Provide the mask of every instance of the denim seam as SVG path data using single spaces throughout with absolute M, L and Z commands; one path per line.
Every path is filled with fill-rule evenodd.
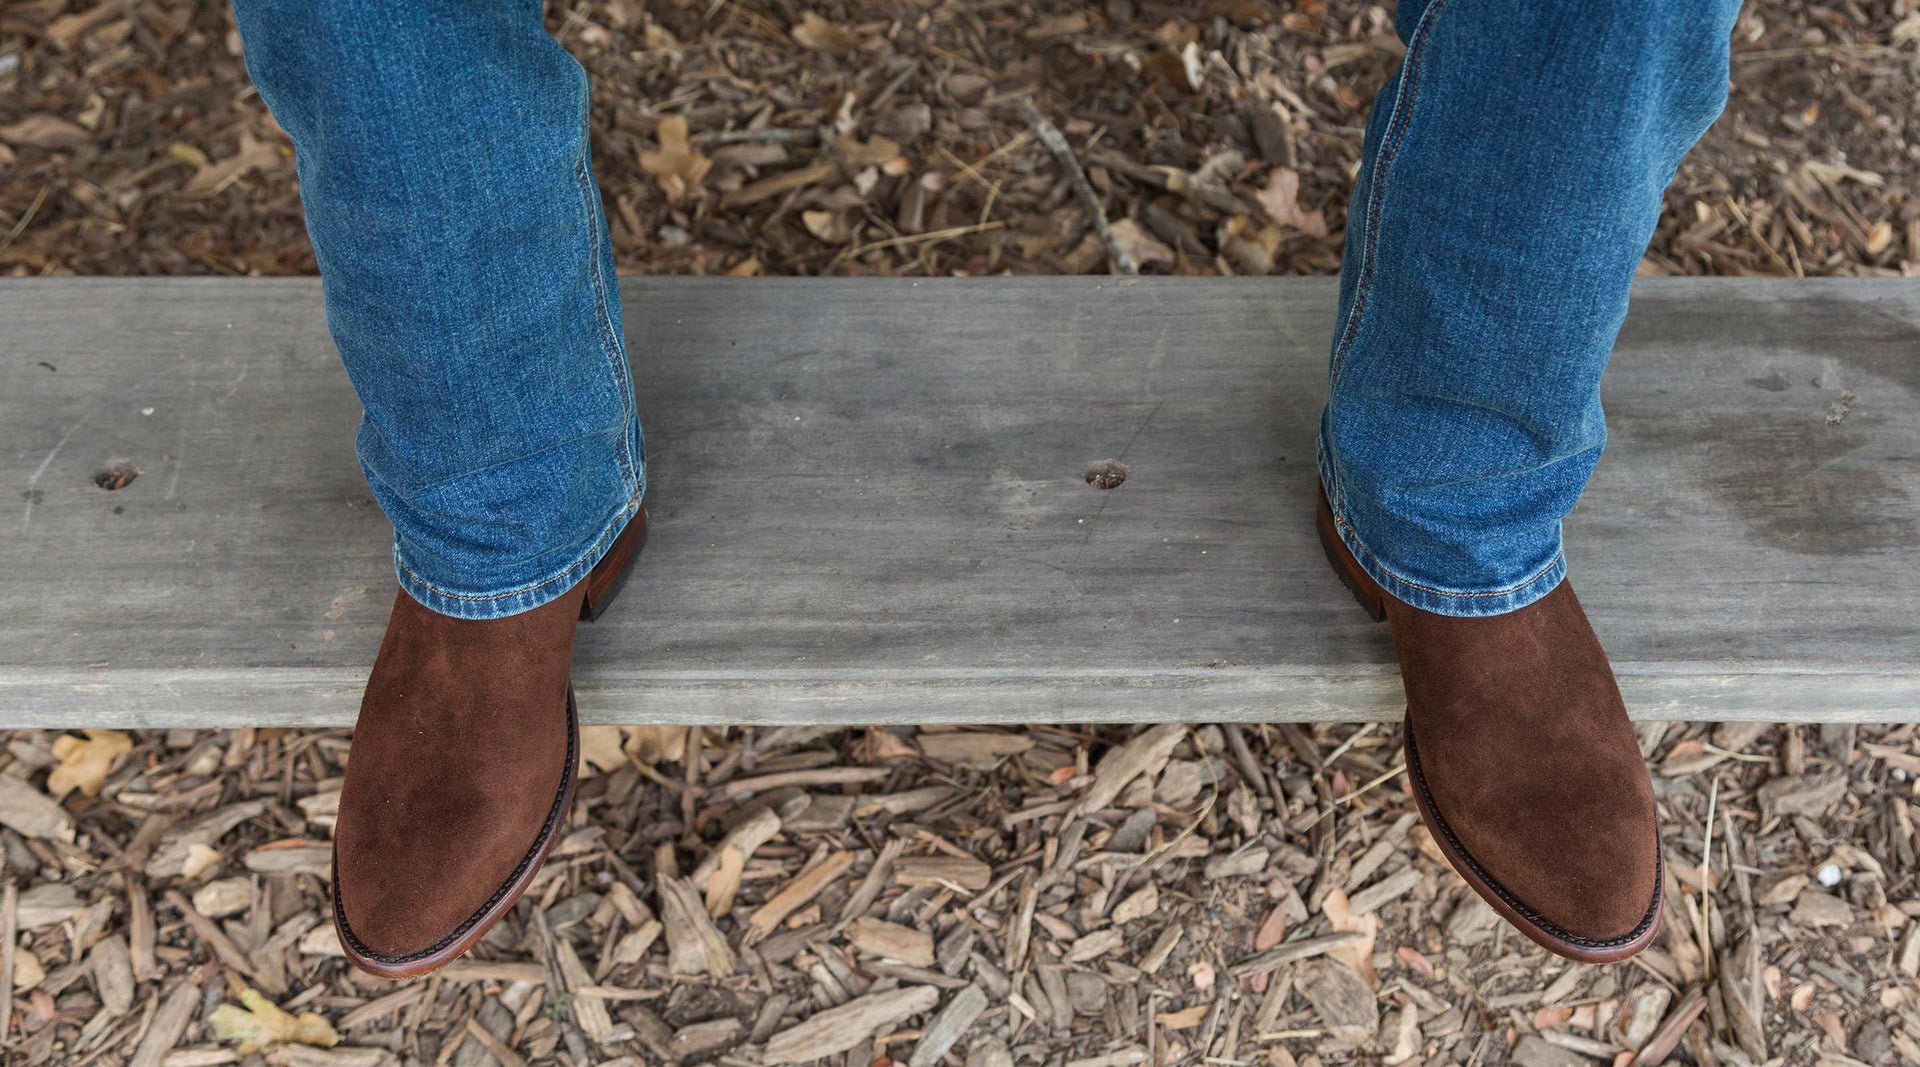
M 583 96 L 581 115 L 582 148 L 574 167 L 576 181 L 588 234 L 587 252 L 590 277 L 596 304 L 597 327 L 615 386 L 621 392 L 620 401 L 626 421 L 616 445 L 616 457 L 621 467 L 624 480 L 631 486 L 639 481 L 628 446 L 628 430 L 635 416 L 632 384 L 622 369 L 627 361 L 613 330 L 607 305 L 605 282 L 600 263 L 601 233 L 592 198 L 593 186 L 590 166 L 591 90 L 590 76 L 582 69 L 582 77 L 589 81 Z
M 599 261 L 599 231 L 590 197 L 590 175 L 584 147 L 582 154 L 574 169 L 588 234 L 587 251 L 591 285 L 596 305 L 596 324 L 615 387 L 622 392 L 620 403 L 626 422 L 631 422 L 634 414 L 631 405 L 631 389 L 619 367 L 621 360 L 618 346 L 614 343 Z M 624 480 L 631 484 L 635 481 L 632 460 L 627 448 L 627 432 L 624 424 L 616 446 L 616 457 L 621 467 Z
M 1385 142 L 1369 177 L 1368 201 L 1365 214 L 1361 266 L 1354 294 L 1330 368 L 1330 383 L 1336 383 L 1348 356 L 1355 345 L 1367 302 L 1376 259 L 1380 217 L 1384 211 L 1385 181 L 1394 158 L 1410 124 L 1417 97 L 1426 47 L 1439 14 L 1446 8 L 1449 0 L 1434 0 L 1423 14 L 1407 53 L 1403 79 L 1392 105 Z
M 607 303 L 604 277 L 600 263 L 601 233 L 592 201 L 592 184 L 589 164 L 590 112 L 590 89 L 583 97 L 581 120 L 582 148 L 572 168 L 587 234 L 586 253 L 595 304 L 595 323 L 624 417 L 615 452 L 623 483 L 630 489 L 628 498 L 591 548 L 546 579 L 496 594 L 463 594 L 441 589 L 406 564 L 396 536 L 394 558 L 397 569 L 428 593 L 448 600 L 469 603 L 488 603 L 524 596 L 590 569 L 591 563 L 625 526 L 625 521 L 635 512 L 645 490 L 644 480 L 636 475 L 627 439 L 635 416 L 631 384 L 622 369 L 626 359 L 615 340 Z
M 620 511 L 606 527 L 595 544 L 557 573 L 541 581 L 496 594 L 462 594 L 440 589 L 407 565 L 399 553 L 397 543 L 394 555 L 396 566 L 421 587 L 437 596 L 453 600 L 472 602 L 485 602 L 505 599 L 530 593 L 561 580 L 590 565 L 585 562 L 592 558 L 597 564 L 599 552 L 626 526 L 622 520 L 634 512 L 641 497 L 641 492 L 634 492 L 623 505 Z

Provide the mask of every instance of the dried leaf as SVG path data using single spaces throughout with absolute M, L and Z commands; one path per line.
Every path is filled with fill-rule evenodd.
M 1377 914 L 1354 915 L 1344 890 L 1335 887 L 1322 903 L 1322 911 L 1336 932 L 1358 933 L 1362 939 L 1330 951 L 1327 955 L 1348 965 L 1366 984 L 1369 989 L 1378 989 L 1380 982 L 1372 961 L 1373 952 L 1381 921 Z
M 657 150 L 640 152 L 639 161 L 642 169 L 654 177 L 669 200 L 676 203 L 699 192 L 701 179 L 711 170 L 712 160 L 690 147 L 687 121 L 682 115 L 667 115 L 660 119 L 656 134 L 659 145 Z
M 678 763 L 684 761 L 692 726 L 638 726 L 622 728 L 627 735 L 626 752 L 635 759 L 645 764 Z
M 239 152 L 221 162 L 208 164 L 195 173 L 181 189 L 182 194 L 191 197 L 208 197 L 218 194 L 246 175 L 256 170 L 274 170 L 279 168 L 283 161 L 279 146 L 255 139 L 250 133 L 242 132 Z
M 47 782 L 48 792 L 57 800 L 76 788 L 87 797 L 98 796 L 114 762 L 133 748 L 133 740 L 123 732 L 107 729 L 87 729 L 85 740 L 69 735 L 62 735 L 53 742 L 52 752 L 60 762 L 49 774 Z
M 1210 1003 L 1201 1003 L 1176 1011 L 1159 1014 L 1156 1020 L 1161 1027 L 1170 1031 L 1190 1029 L 1200 1024 L 1212 1007 Z
M 801 21 L 791 29 L 791 35 L 795 42 L 808 49 L 843 57 L 859 49 L 864 39 L 815 13 L 810 11 L 803 14 Z
M 1276 224 L 1301 230 L 1312 237 L 1325 238 L 1329 233 L 1323 214 L 1319 210 L 1304 212 L 1298 204 L 1299 174 L 1288 167 L 1276 167 L 1270 172 L 1266 186 L 1254 195 L 1257 202 Z
M 1123 219 L 1112 224 L 1111 228 L 1115 243 L 1137 263 L 1141 265 L 1155 264 L 1172 266 L 1178 259 L 1172 249 L 1149 234 L 1139 223 L 1132 219 Z
M 12 976 L 13 989 L 16 994 L 27 991 L 38 985 L 45 977 L 43 965 L 34 953 L 24 948 L 16 948 Z
M 580 772 L 582 776 L 590 776 L 594 771 L 611 772 L 626 764 L 627 760 L 624 745 L 623 728 L 616 726 L 591 725 L 579 727 L 580 753 Z
M 831 244 L 844 244 L 850 239 L 855 216 L 851 212 L 816 210 L 802 211 L 802 221 L 807 230 L 821 241 Z
M 237 1054 L 246 1056 L 273 1044 L 288 1042 L 330 1048 L 339 1042 L 339 1036 L 330 1023 L 320 1015 L 310 1012 L 295 1016 L 283 1011 L 264 995 L 250 987 L 243 987 L 239 994 L 240 1006 L 222 1003 L 206 1019 L 216 1037 L 222 1040 L 238 1040 Z

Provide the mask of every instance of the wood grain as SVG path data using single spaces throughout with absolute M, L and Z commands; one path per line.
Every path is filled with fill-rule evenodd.
M 1365 620 L 1326 571 L 1311 529 L 1312 450 L 1335 294 L 1331 280 L 1057 278 L 962 281 L 622 279 L 629 338 L 648 442 L 654 513 L 648 548 L 618 608 L 581 634 L 576 674 L 583 719 L 594 722 L 963 722 L 1386 719 L 1402 702 L 1385 633 Z M 13 511 L 0 520 L 0 717 L 7 726 L 344 724 L 352 720 L 393 592 L 388 530 L 351 453 L 358 408 L 329 340 L 316 279 L 0 279 L 0 478 Z M 1902 280 L 1653 279 L 1641 285 L 1606 384 L 1612 444 L 1567 530 L 1572 574 L 1640 718 L 1915 720 L 1920 710 L 1920 283 Z M 1083 476 L 1108 459 L 1127 467 L 1124 483 L 1101 491 Z M 118 492 L 95 487 L 94 475 L 124 461 L 140 473 Z

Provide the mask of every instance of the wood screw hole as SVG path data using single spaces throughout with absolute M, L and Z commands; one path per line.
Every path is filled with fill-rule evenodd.
M 131 484 L 137 477 L 139 472 L 131 462 L 117 462 L 93 476 L 93 481 L 96 486 L 106 491 L 117 491 Z
M 1113 460 L 1107 460 L 1095 465 L 1085 473 L 1084 480 L 1097 489 L 1110 490 L 1123 484 L 1129 473 L 1129 468 Z

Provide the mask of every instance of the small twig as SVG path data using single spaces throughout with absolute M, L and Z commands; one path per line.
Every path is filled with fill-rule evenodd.
M 1090 153 L 1090 161 L 1126 177 L 1181 196 L 1229 215 L 1254 214 L 1253 210 L 1228 189 L 1199 179 L 1196 175 L 1170 166 L 1140 164 L 1114 152 L 1100 151 Z
M 1022 116 L 1033 128 L 1036 134 L 1068 174 L 1069 181 L 1089 212 L 1094 229 L 1108 250 L 1114 268 L 1124 275 L 1139 275 L 1139 266 L 1119 244 L 1105 215 L 1103 207 L 1063 134 L 1035 108 L 1031 100 L 1022 100 L 1019 105 Z
M 1722 199 L 1730 213 L 1746 229 L 1754 244 L 1765 252 L 1782 274 L 1793 274 L 1792 267 L 1766 240 L 1755 222 L 1748 213 L 1741 209 L 1730 196 Z M 1770 757 L 1745 756 L 1728 752 L 1703 743 L 1703 747 L 1708 751 L 1726 755 L 1736 759 L 1769 759 Z
M 738 144 L 786 144 L 809 145 L 818 143 L 821 139 L 820 130 L 812 127 L 800 128 L 771 127 L 760 129 L 720 130 L 703 132 L 694 136 L 691 141 L 695 146 L 708 147 Z
M 1239 724 L 1229 723 L 1224 725 L 1228 748 L 1237 768 L 1255 792 L 1273 800 L 1272 788 L 1245 739 L 1244 733 Z M 1283 801 L 1280 810 L 1284 813 Z
M 11 244 L 34 218 L 38 210 L 45 201 L 53 183 L 49 181 L 42 187 L 14 227 L 10 231 L 4 239 L 0 239 L 0 250 L 3 250 Z
M 1884 54 L 1892 54 L 1895 50 L 1887 46 L 1868 43 L 1855 43 L 1769 49 L 1735 53 L 1731 58 L 1734 63 L 1808 57 L 1845 56 L 1859 58 L 1872 58 Z
M 0 901 L 0 1041 L 4 1041 L 10 1027 L 13 991 L 12 980 L 18 936 L 17 927 L 17 887 L 10 878 L 6 883 Z
M 920 71 L 920 61 L 916 59 L 908 62 L 907 66 L 885 86 L 880 91 L 867 106 L 870 113 L 879 113 L 895 94 L 902 88 Z
M 1334 799 L 1324 807 L 1320 814 L 1312 821 L 1299 828 L 1296 832 L 1304 832 L 1315 828 L 1333 815 L 1339 807 L 1404 773 L 1406 769 L 1405 764 L 1399 764 L 1355 790 Z
M 216 923 L 197 910 L 179 890 L 169 888 L 163 898 L 175 907 L 197 939 L 211 951 L 224 965 L 257 983 L 263 980 L 250 961 Z
M 1741 762 L 1770 763 L 1776 758 L 1771 755 L 1766 755 L 1736 752 L 1716 746 L 1710 743 L 1702 742 L 1702 747 L 1705 752 Z
M 698 726 L 689 728 L 684 755 L 685 787 L 680 796 L 682 823 L 689 828 L 688 835 L 690 844 L 699 842 L 698 835 L 690 829 L 697 825 L 696 815 L 699 801 L 700 773 L 703 760 L 704 732 Z
M 1366 783 L 1357 789 L 1336 799 L 1335 805 L 1348 803 L 1360 796 L 1402 774 L 1406 769 L 1404 764 L 1399 764 Z
M 939 151 L 959 169 L 959 178 L 974 181 L 989 189 L 995 188 L 998 184 L 986 177 L 980 168 L 987 166 L 1003 156 L 1024 146 L 1032 135 L 1026 132 L 1021 132 L 975 163 L 967 163 L 942 146 Z
M 1709 802 L 1703 826 L 1703 837 L 1699 910 L 1699 936 L 1702 955 L 1703 977 L 1712 977 L 1714 957 L 1711 948 L 1709 892 L 1711 861 L 1712 825 L 1716 805 L 1719 776 L 1715 775 L 1710 786 Z
M 748 778 L 735 779 L 710 790 L 710 798 L 714 800 L 742 798 L 757 793 L 788 787 L 811 787 L 868 783 L 886 778 L 893 772 L 887 768 L 865 767 L 825 767 L 774 773 Z
M 482 1025 L 478 1021 L 476 1017 L 469 1015 L 465 1027 L 467 1034 L 485 1049 L 501 1067 L 525 1067 L 526 1061 L 505 1045 Z
M 1489 1040 L 1494 1032 L 1489 1030 L 1483 1032 L 1470 1057 L 1467 1067 L 1476 1067 L 1480 1060 Z
M 976 233 L 1001 229 L 1006 225 L 1004 220 L 993 220 L 988 222 L 951 228 L 919 234 L 893 237 L 851 248 L 834 257 L 836 264 L 868 252 L 899 246 L 943 241 Z
M 1236 979 L 1244 979 L 1271 972 L 1287 964 L 1320 956 L 1363 940 L 1368 936 L 1357 931 L 1343 931 L 1324 935 L 1296 939 L 1230 963 L 1226 971 Z
M 1331 752 L 1323 758 L 1323 765 L 1331 766 L 1361 739 L 1371 733 L 1376 723 L 1369 722 L 1364 724 Z

